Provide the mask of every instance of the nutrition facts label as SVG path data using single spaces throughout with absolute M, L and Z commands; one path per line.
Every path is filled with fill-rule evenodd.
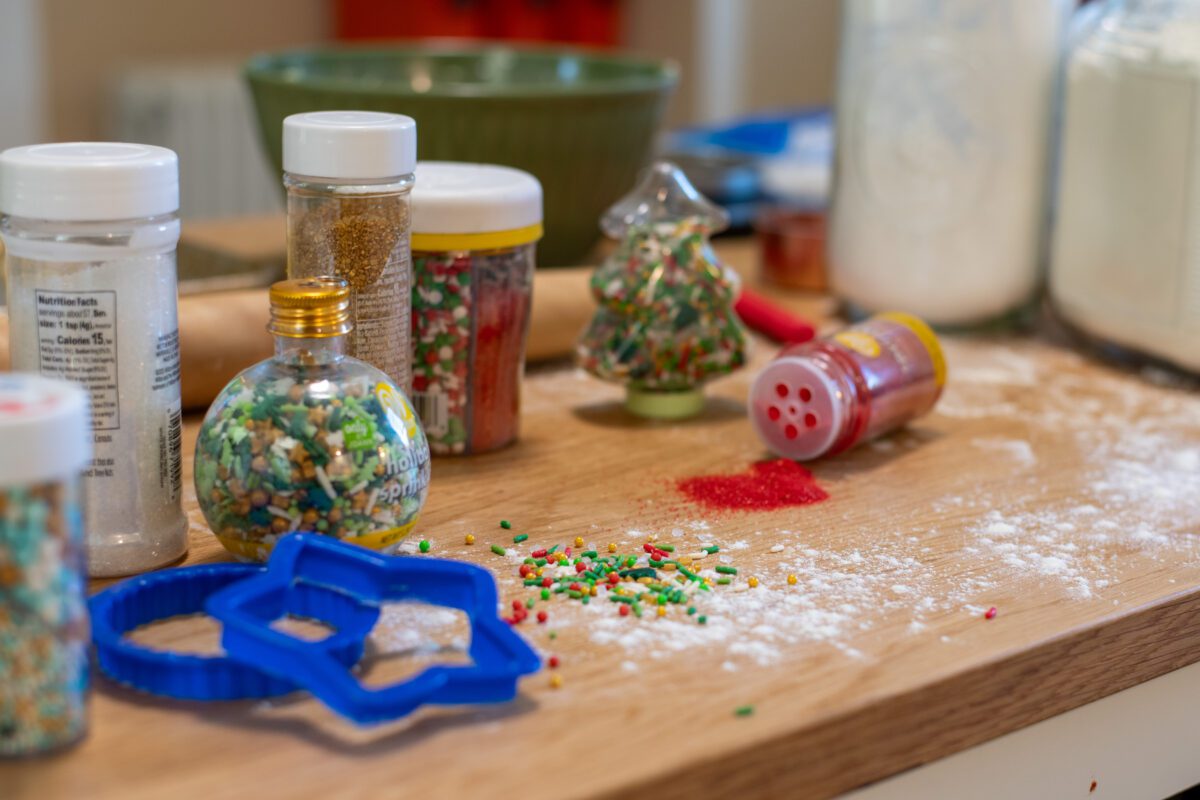
M 351 335 L 350 355 L 365 361 L 386 373 L 397 385 L 407 392 L 411 383 L 410 359 L 411 323 L 410 319 L 411 291 L 411 269 L 407 252 L 404 248 L 397 248 L 393 253 L 379 280 L 366 289 L 351 292 L 356 326 Z
M 114 291 L 64 292 L 36 290 L 35 295 L 40 374 L 63 378 L 81 384 L 90 394 L 92 426 L 94 431 L 120 429 L 117 347 L 117 299 Z

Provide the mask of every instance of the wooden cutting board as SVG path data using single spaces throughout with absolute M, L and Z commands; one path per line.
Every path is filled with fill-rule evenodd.
M 547 624 L 523 623 L 527 639 L 562 665 L 524 680 L 518 701 L 494 708 L 424 709 L 405 722 L 354 730 L 310 699 L 207 705 L 160 701 L 96 680 L 90 736 L 79 748 L 54 759 L 0 766 L 0 796 L 14 800 L 63 796 L 132 799 L 178 797 L 569 797 L 828 796 L 941 757 L 1200 660 L 1200 399 L 1194 387 L 1157 372 L 1118 372 L 1041 339 L 947 339 L 950 381 L 937 412 L 893 437 L 811 467 L 831 499 L 816 505 L 766 513 L 716 513 L 685 503 L 673 481 L 696 474 L 740 471 L 765 454 L 751 433 L 744 406 L 748 382 L 772 352 L 760 341 L 751 368 L 713 385 L 703 417 L 673 425 L 632 420 L 620 408 L 620 391 L 564 368 L 542 369 L 526 378 L 521 442 L 497 454 L 435 462 L 431 494 L 417 536 L 432 541 L 431 555 L 467 559 L 495 570 L 505 602 L 528 597 L 512 562 L 487 548 L 528 532 L 527 548 L 584 539 L 588 546 L 637 550 L 650 534 L 686 552 L 711 542 L 740 570 L 736 583 L 697 603 L 706 625 L 673 606 L 665 617 L 618 617 L 615 603 L 546 602 Z M 447 647 L 434 657 L 453 658 L 464 628 L 443 611 L 387 609 L 370 677 L 408 673 L 431 657 L 415 644 L 432 638 Z M 161 625 L 143 637 L 160 645 L 211 647 L 216 633 L 201 619 Z M 193 563 L 223 560 L 189 493 Z M 753 252 L 737 244 L 722 251 L 747 268 Z M 826 300 L 787 299 L 814 314 L 828 310 Z

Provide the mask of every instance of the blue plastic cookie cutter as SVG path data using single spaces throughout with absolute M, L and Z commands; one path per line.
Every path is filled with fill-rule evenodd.
M 515 698 L 518 678 L 537 671 L 542 663 L 536 652 L 498 616 L 498 596 L 494 580 L 486 569 L 467 563 L 421 557 L 387 556 L 319 535 L 299 533 L 283 537 L 275 546 L 266 571 L 231 585 L 209 598 L 206 610 L 223 624 L 222 646 L 230 657 L 280 679 L 293 680 L 343 716 L 359 724 L 376 723 L 403 717 L 423 704 L 467 704 L 502 702 Z M 468 617 L 472 631 L 469 649 L 472 665 L 433 665 L 406 681 L 378 689 L 367 689 L 331 651 L 269 626 L 293 601 L 292 596 L 307 583 L 342 591 L 376 612 L 384 602 L 413 601 L 461 609 Z
M 129 579 L 101 591 L 89 601 L 93 639 L 100 669 L 115 682 L 157 695 L 188 700 L 225 700 L 271 697 L 296 691 L 302 687 L 283 676 L 272 676 L 226 656 L 177 653 L 143 647 L 126 638 L 127 633 L 142 625 L 174 617 L 203 613 L 206 601 L 213 593 L 267 571 L 259 565 L 226 563 L 169 569 Z M 315 619 L 335 629 L 334 633 L 311 646 L 337 664 L 353 665 L 361 659 L 366 639 L 379 616 L 379 609 L 361 604 L 345 594 L 314 585 L 303 585 L 288 593 L 280 613 Z

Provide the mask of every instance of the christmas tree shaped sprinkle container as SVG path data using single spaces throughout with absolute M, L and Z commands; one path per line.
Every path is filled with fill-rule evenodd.
M 738 290 L 738 277 L 715 258 L 708 237 L 728 226 L 727 214 L 701 195 L 674 164 L 659 161 L 645 174 L 637 187 L 609 210 L 600 222 L 605 233 L 622 244 L 592 275 L 591 290 L 600 307 L 577 345 L 577 360 L 584 369 L 602 379 L 625 384 L 627 392 L 626 408 L 639 416 L 660 419 L 682 419 L 699 413 L 704 406 L 703 383 L 734 371 L 745 363 L 746 334 L 733 308 Z

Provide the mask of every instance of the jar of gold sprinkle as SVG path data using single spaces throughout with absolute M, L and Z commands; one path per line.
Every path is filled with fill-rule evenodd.
M 416 160 L 416 123 L 412 118 L 396 114 L 360 111 L 326 111 L 291 115 L 284 120 L 283 143 L 284 184 L 288 195 L 288 276 L 293 279 L 335 276 L 344 279 L 350 286 L 353 329 L 346 353 L 379 369 L 406 392 L 411 389 L 411 333 L 410 194 Z

